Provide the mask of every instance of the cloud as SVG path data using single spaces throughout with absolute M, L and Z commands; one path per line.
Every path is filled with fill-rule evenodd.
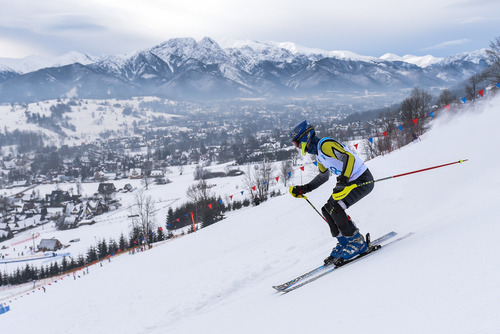
M 64 14 L 66 15 L 58 15 L 54 16 L 51 20 L 47 20 L 46 32 L 56 33 L 75 32 L 101 32 L 107 30 L 107 28 L 100 24 L 93 22 L 95 20 L 91 17 L 82 15 Z
M 472 17 L 464 19 L 458 21 L 459 24 L 468 24 L 479 23 L 483 22 L 499 20 L 499 18 L 486 17 L 482 16 L 474 16 L 476 17 Z
M 35 46 L 30 43 L 25 43 L 21 41 L 0 37 L 0 50 L 2 50 L 0 57 L 5 58 L 21 58 L 31 54 L 39 54 L 43 53 L 41 49 L 36 48 Z
M 444 48 L 452 46 L 461 45 L 472 42 L 472 40 L 468 39 L 461 39 L 457 40 L 454 40 L 443 42 L 433 46 L 422 48 L 418 51 L 424 51 L 435 50 Z
M 425 0 L 409 2 L 392 0 L 373 1 L 369 0 L 310 0 L 305 6 L 302 0 L 256 0 L 249 2 L 229 0 L 192 0 L 178 1 L 152 0 L 64 0 L 47 0 L 43 1 L 23 0 L 10 1 L 0 0 L 2 11 L 0 15 L 0 36 L 39 49 L 61 54 L 72 50 L 97 54 L 110 54 L 125 53 L 142 49 L 175 37 L 191 37 L 198 39 L 208 36 L 217 40 L 225 38 L 238 40 L 251 39 L 261 41 L 294 42 L 308 47 L 329 50 L 348 50 L 362 54 L 410 53 L 422 46 L 444 42 L 421 50 L 450 51 L 445 47 L 454 45 L 458 52 L 460 45 L 471 42 L 468 46 L 484 44 L 479 33 L 488 29 L 493 31 L 500 18 L 493 17 L 499 12 L 500 0 L 449 0 L 443 1 Z M 7 54 L 2 47 L 0 55 Z M 3 34 L 8 29 L 10 34 Z

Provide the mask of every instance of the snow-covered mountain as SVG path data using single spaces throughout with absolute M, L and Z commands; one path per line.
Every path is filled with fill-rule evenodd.
M 87 54 L 83 54 L 75 51 L 73 51 L 54 58 L 38 56 L 30 56 L 23 58 L 0 58 L 0 71 L 2 71 L 2 64 L 12 71 L 23 74 L 39 70 L 43 68 L 52 67 L 58 67 L 76 63 L 87 65 L 97 61 L 98 57 Z
M 500 272 L 498 235 L 500 231 L 498 203 L 499 182 L 495 181 L 500 155 L 492 154 L 490 144 L 498 141 L 500 97 L 496 97 L 483 105 L 453 118 L 445 112 L 432 123 L 432 129 L 418 142 L 366 162 L 375 177 L 379 178 L 468 158 L 468 162 L 377 183 L 373 193 L 347 210 L 363 233 L 370 232 L 374 238 L 393 229 L 401 235 L 414 231 L 413 236 L 288 294 L 278 294 L 271 287 L 307 271 L 320 264 L 334 245 L 327 226 L 306 202 L 286 194 L 269 200 L 258 206 L 230 212 L 225 220 L 192 234 L 157 245 L 143 253 L 121 255 L 103 263 L 90 266 L 88 272 L 44 283 L 36 282 L 14 298 L 5 297 L 0 300 L 12 309 L 0 317 L 2 333 L 121 333 L 176 334 L 205 333 L 209 334 L 300 333 L 454 333 L 463 334 L 500 332 L 500 287 L 498 280 Z M 72 232 L 90 245 L 96 236 L 121 232 L 118 224 L 127 225 L 126 210 L 105 221 L 83 228 L 65 231 L 67 240 Z M 145 191 L 157 200 L 173 197 L 193 183 L 192 170 L 187 168 L 170 184 Z M 334 180 L 307 195 L 311 203 L 320 207 L 330 195 Z M 308 182 L 317 172 L 310 162 L 303 173 L 294 173 L 293 183 Z M 18 249 L 32 242 L 30 232 L 11 241 Z M 235 192 L 233 181 L 214 179 L 215 189 L 226 188 Z M 78 243 L 63 251 L 73 253 Z
M 172 39 L 148 49 L 128 55 L 96 57 L 71 53 L 56 61 L 52 61 L 50 66 L 41 68 L 42 61 L 35 64 L 27 61 L 16 64 L 12 62 L 3 64 L 15 70 L 0 69 L 0 102 L 41 100 L 67 96 L 68 92 L 81 98 L 95 98 L 126 97 L 142 95 L 154 95 L 171 98 L 188 98 L 199 99 L 268 96 L 273 97 L 299 95 L 327 94 L 369 90 L 382 91 L 405 89 L 416 87 L 451 87 L 486 68 L 485 50 L 455 55 L 442 59 L 430 56 L 418 57 L 408 55 L 403 57 L 387 54 L 379 58 L 358 55 L 348 51 L 327 51 L 302 47 L 293 43 L 258 42 L 252 41 L 224 42 L 223 47 L 208 37 L 198 41 L 192 38 L 180 38 Z M 38 69 L 29 72 L 29 67 Z
M 402 57 L 392 53 L 387 53 L 380 57 L 382 59 L 388 61 L 400 61 L 410 63 L 418 66 L 424 68 L 429 66 L 441 62 L 445 58 L 435 57 L 431 55 L 422 56 L 406 55 Z

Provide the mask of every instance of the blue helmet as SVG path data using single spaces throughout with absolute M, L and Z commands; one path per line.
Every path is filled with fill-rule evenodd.
M 290 137 L 294 146 L 298 147 L 302 149 L 302 154 L 305 155 L 306 147 L 309 142 L 315 135 L 315 131 L 313 126 L 308 123 L 305 119 L 304 121 L 297 125 L 290 133 Z

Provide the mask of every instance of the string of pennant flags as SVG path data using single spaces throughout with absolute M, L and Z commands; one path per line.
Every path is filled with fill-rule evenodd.
M 70 272 L 64 273 L 41 279 L 35 283 L 30 282 L 28 283 L 24 283 L 25 286 L 30 285 L 34 286 L 31 288 L 26 288 L 18 292 L 0 302 L 0 306 L 7 307 L 17 301 L 29 296 L 40 293 L 44 293 L 49 289 L 57 285 L 62 281 L 66 279 L 67 280 L 72 277 L 74 281 L 80 279 L 89 274 L 89 268 L 93 267 L 96 268 L 99 263 L 101 268 L 106 261 L 111 262 L 111 258 L 127 253 L 126 250 L 120 250 L 115 253 L 110 254 L 93 262 L 75 269 Z M 135 251 L 138 247 L 136 245 L 128 247 L 129 255 L 131 250 Z
M 194 218 L 194 213 L 195 212 L 191 211 L 167 223 L 167 227 L 176 222 L 179 222 L 181 218 L 186 217 L 191 217 L 194 231 L 196 232 L 196 226 Z M 305 167 L 306 166 L 302 165 L 286 173 L 286 177 L 290 180 L 294 172 L 299 171 L 305 172 Z M 235 196 L 244 196 L 247 192 L 246 190 L 242 190 L 228 196 L 229 200 L 231 201 L 235 200 Z M 279 184 L 281 176 L 276 176 L 269 182 L 273 182 L 275 184 Z M 257 185 L 254 185 L 249 189 L 252 196 L 253 197 L 252 191 L 257 192 Z M 209 209 L 213 209 L 215 203 L 211 203 L 206 205 Z M 224 205 L 224 201 L 220 198 L 218 202 L 222 207 Z M 265 181 L 261 184 L 265 187 L 269 184 Z M 317 166 L 317 162 L 315 161 L 311 163 Z
M 449 103 L 448 105 L 444 106 L 444 109 L 436 110 L 431 111 L 426 115 L 416 118 L 408 122 L 399 125 L 395 128 L 402 132 L 403 131 L 403 127 L 411 123 L 414 126 L 416 126 L 419 120 L 425 117 L 429 116 L 433 118 L 435 117 L 435 113 L 439 112 L 445 109 L 449 111 L 451 106 Z M 182 216 L 167 223 L 167 227 L 176 222 L 179 222 L 182 217 L 191 217 L 192 223 L 195 232 L 196 230 L 196 226 L 194 218 L 194 212 L 192 211 Z M 305 166 L 303 165 L 288 172 L 285 176 L 289 179 L 291 179 L 293 173 L 297 171 L 305 172 Z M 379 136 L 383 136 L 387 138 L 388 131 L 384 131 L 366 139 L 373 144 L 374 138 Z M 228 196 L 230 201 L 234 200 L 235 196 L 244 196 L 247 191 L 243 190 L 232 194 Z M 480 97 L 484 97 L 487 89 L 482 89 L 476 92 Z M 466 97 L 464 97 L 458 100 L 465 104 L 470 100 Z M 271 182 L 275 181 L 276 184 L 278 184 L 280 180 L 280 176 L 275 176 Z M 257 185 L 250 187 L 251 196 L 253 191 L 257 191 Z M 359 147 L 360 141 L 353 145 L 357 151 Z M 495 86 L 500 89 L 500 83 L 498 83 L 489 87 L 492 88 Z M 224 205 L 223 200 L 221 198 L 218 202 L 222 207 Z M 215 203 L 211 203 L 206 206 L 213 210 L 213 204 Z M 263 182 L 263 186 L 267 186 L 267 181 Z M 317 163 L 315 160 L 313 163 L 317 167 Z
M 442 109 L 440 110 L 434 110 L 430 112 L 426 115 L 412 119 L 411 122 L 414 126 L 416 126 L 419 120 L 425 117 L 429 116 L 432 118 L 434 118 L 436 112 L 444 110 Z M 383 136 L 387 139 L 388 131 L 383 131 L 385 132 L 378 133 L 373 136 L 369 138 L 366 139 L 372 144 L 374 143 L 374 138 L 381 136 Z M 476 92 L 480 97 L 484 97 L 485 95 L 486 89 L 482 89 Z M 403 132 L 403 126 L 410 124 L 410 120 L 409 122 L 404 123 L 396 127 L 399 131 Z M 464 97 L 459 100 L 460 101 L 464 104 L 465 104 L 469 101 L 468 97 Z M 489 86 L 491 88 L 495 87 L 495 86 L 500 89 L 500 83 L 497 83 L 497 84 Z M 443 107 L 449 111 L 451 107 L 451 105 L 449 104 Z M 359 142 L 353 145 L 358 151 L 359 144 L 362 142 Z

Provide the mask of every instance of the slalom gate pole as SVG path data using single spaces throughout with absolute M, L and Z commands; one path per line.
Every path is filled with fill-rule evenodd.
M 309 204 L 321 217 L 325 222 L 327 222 L 325 217 L 320 213 L 314 205 L 310 202 L 306 196 L 303 196 L 303 197 Z
M 404 173 L 382 178 L 375 180 L 362 183 L 357 185 L 357 187 L 363 186 L 369 184 L 386 180 L 400 177 L 417 173 L 426 171 L 443 167 L 455 164 L 462 163 L 468 161 L 468 159 L 461 159 L 461 160 L 441 165 L 439 165 L 422 169 Z

